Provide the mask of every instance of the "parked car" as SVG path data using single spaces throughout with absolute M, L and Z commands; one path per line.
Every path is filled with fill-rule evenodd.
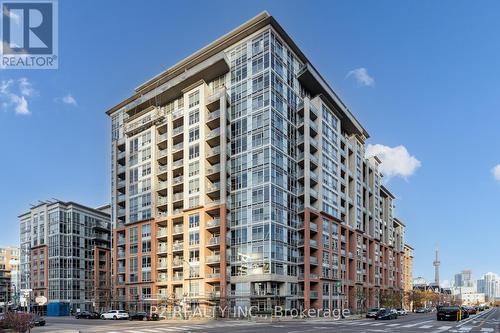
M 461 309 L 461 319 L 464 319 L 469 317 L 470 315 L 469 310 L 468 312 L 468 307 L 464 306 L 462 306 Z
M 398 315 L 401 316 L 407 315 L 407 311 L 405 309 L 401 308 L 397 309 L 396 310 Z
M 129 315 L 129 320 L 145 320 L 143 321 L 149 320 L 147 321 L 153 320 L 151 321 L 159 320 L 159 315 L 155 313 L 151 314 L 147 314 L 146 312 L 138 312 Z
M 75 316 L 76 319 L 97 319 L 101 318 L 101 314 L 96 312 L 84 311 L 80 311 L 82 312 L 77 312 Z
M 427 308 L 418 308 L 414 311 L 417 313 L 425 313 L 427 312 L 426 309 Z
M 35 314 L 35 316 L 34 314 L 31 320 L 31 323 L 35 326 L 45 326 L 46 322 L 44 318 L 40 316 Z
M 116 320 L 121 319 L 127 319 L 129 318 L 129 314 L 126 311 L 122 310 L 110 310 L 110 311 L 103 313 L 102 313 L 100 318 L 103 319 L 112 319 Z
M 467 318 L 469 315 L 467 311 L 461 307 L 457 306 L 443 306 L 445 307 L 440 307 L 437 312 L 437 319 L 438 321 L 445 320 L 451 320 L 456 321 Z
M 375 318 L 377 314 L 380 310 L 385 309 L 383 308 L 372 308 L 367 311 L 366 318 Z
M 469 306 L 465 308 L 468 310 L 466 311 L 470 314 L 468 315 L 477 314 L 477 308 L 473 306 Z
M 377 312 L 375 319 L 376 320 L 384 320 L 397 319 L 398 315 L 397 311 L 394 309 L 382 309 Z

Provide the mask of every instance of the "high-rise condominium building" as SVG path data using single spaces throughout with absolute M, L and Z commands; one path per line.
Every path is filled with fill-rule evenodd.
M 403 290 L 405 291 L 409 291 L 413 290 L 413 250 L 414 250 L 410 245 L 406 244 L 404 245 L 403 260 Z
M 459 273 L 455 274 L 454 279 L 454 287 L 466 287 L 471 288 L 475 286 L 472 276 L 472 271 L 470 270 L 464 270 Z
M 21 289 L 33 289 L 30 296 L 32 304 L 37 296 L 45 296 L 49 303 L 69 303 L 73 310 L 100 310 L 110 306 L 109 302 L 111 297 L 111 240 L 110 205 L 94 209 L 72 202 L 48 201 L 32 206 L 30 210 L 19 216 L 20 222 L 21 248 Z
M 496 297 L 500 297 L 500 279 L 498 275 L 494 273 L 489 272 L 484 275 L 482 279 L 477 280 L 477 293 L 484 293 L 486 298 L 490 301 L 495 299 Z
M 0 269 L 3 273 L 3 277 L 0 288 L 2 289 L 0 292 L 0 302 L 4 302 L 1 300 L 6 298 L 2 296 L 3 295 L 9 295 L 5 297 L 11 302 L 16 302 L 19 290 L 19 282 L 20 284 L 19 275 L 19 248 L 12 246 L 8 246 L 6 247 L 0 247 Z M 9 285 L 7 285 L 7 280 L 9 280 Z
M 404 225 L 393 217 L 393 195 L 382 185 L 376 157 L 365 158 L 365 141 L 369 135 L 275 19 L 266 13 L 262 13 L 138 87 L 133 95 L 107 111 L 112 123 L 112 220 L 115 227 L 115 299 L 122 308 L 147 308 L 154 303 L 172 303 L 250 305 L 266 310 L 275 304 L 297 308 L 323 308 L 374 306 L 383 291 L 401 289 Z

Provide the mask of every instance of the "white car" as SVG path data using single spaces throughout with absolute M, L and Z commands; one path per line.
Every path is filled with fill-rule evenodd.
M 405 309 L 401 308 L 400 308 L 396 310 L 398 314 L 398 315 L 402 316 L 407 315 L 407 311 Z
M 129 315 L 126 311 L 122 310 L 111 310 L 107 312 L 101 314 L 101 319 L 112 319 L 116 320 L 121 319 L 129 319 Z

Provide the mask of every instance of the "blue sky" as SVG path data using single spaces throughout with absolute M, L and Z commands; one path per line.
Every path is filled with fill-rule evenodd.
M 59 70 L 0 70 L 0 147 L 2 152 L 0 204 L 1 244 L 16 244 L 19 240 L 17 215 L 39 200 L 57 198 L 96 206 L 108 202 L 110 197 L 110 125 L 104 110 L 128 96 L 134 87 L 264 10 L 274 15 L 371 134 L 369 142 L 377 152 L 386 153 L 386 172 L 393 174 L 388 185 L 397 196 L 396 212 L 407 225 L 407 240 L 415 249 L 414 275 L 433 279 L 433 249 L 439 244 L 444 280 L 465 267 L 472 269 L 476 277 L 488 271 L 500 272 L 500 263 L 498 259 L 500 188 L 500 180 L 495 180 L 492 170 L 500 161 L 500 47 L 498 41 L 500 2 L 484 1 L 480 6 L 471 1 L 329 1 L 306 5 L 304 1 L 247 2 L 79 1 L 62 0 L 59 4 Z

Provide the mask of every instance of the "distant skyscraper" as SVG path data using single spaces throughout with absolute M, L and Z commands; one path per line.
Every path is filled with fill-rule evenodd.
M 500 296 L 500 279 L 498 275 L 490 272 L 485 274 L 482 279 L 477 280 L 477 293 L 484 293 L 487 299 L 492 299 L 496 297 Z
M 454 279 L 454 287 L 470 287 L 468 288 L 474 287 L 474 282 L 472 278 L 472 271 L 470 270 L 463 270 L 459 273 L 455 274 Z

